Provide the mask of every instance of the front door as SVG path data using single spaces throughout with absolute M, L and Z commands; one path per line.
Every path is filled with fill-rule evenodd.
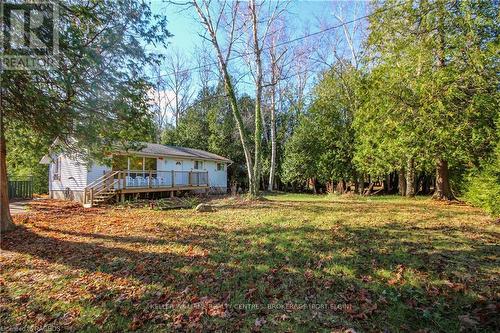
M 174 176 L 175 186 L 183 186 L 187 185 L 186 176 L 187 172 L 183 171 L 184 165 L 184 161 L 180 160 L 175 160 L 174 163 L 174 169 L 173 167 L 174 172 Z

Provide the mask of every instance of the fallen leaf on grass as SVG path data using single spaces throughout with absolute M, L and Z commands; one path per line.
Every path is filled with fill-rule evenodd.
M 464 284 L 460 283 L 454 283 L 447 280 L 446 281 L 445 279 L 444 284 L 455 292 L 462 292 L 466 290 L 466 286 Z
M 263 317 L 259 318 L 257 318 L 254 323 L 256 327 L 261 327 L 267 322 L 265 318 Z
M 463 328 L 472 328 L 478 325 L 479 324 L 476 320 L 471 318 L 469 314 L 465 314 L 467 315 L 462 315 L 458 316 L 460 322 Z
M 30 295 L 28 294 L 23 294 L 19 296 L 18 299 L 21 303 L 24 303 L 28 302 L 28 301 L 30 297 Z
M 389 285 L 394 285 L 399 284 L 402 282 L 403 274 L 405 270 L 405 267 L 402 265 L 398 265 L 396 268 L 394 277 L 388 281 Z
M 250 288 L 245 294 L 245 298 L 248 299 L 252 298 L 255 294 L 257 289 L 255 288 Z

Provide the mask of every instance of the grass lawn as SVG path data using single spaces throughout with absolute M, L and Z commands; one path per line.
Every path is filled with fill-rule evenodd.
M 365 198 L 299 195 L 275 195 L 261 201 L 250 203 L 233 199 L 218 200 L 218 212 L 198 213 L 191 210 L 154 211 L 147 208 L 98 208 L 86 210 L 68 202 L 45 200 L 34 202 L 29 213 L 16 216 L 15 220 L 21 227 L 2 236 L 0 295 L 0 331 L 17 330 L 44 330 L 102 332 L 140 331 L 147 332 L 191 331 L 340 332 L 350 329 L 357 331 L 421 332 L 496 331 L 499 326 L 499 253 L 500 224 L 479 210 L 463 205 L 448 205 L 421 198 L 410 200 L 394 197 Z

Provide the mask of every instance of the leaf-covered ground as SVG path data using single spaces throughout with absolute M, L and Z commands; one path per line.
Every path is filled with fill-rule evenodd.
M 29 212 L 15 217 L 19 228 L 2 236 L 0 295 L 0 330 L 118 332 L 133 330 L 147 332 L 192 331 L 341 332 L 350 329 L 357 331 L 418 331 L 424 332 L 495 331 L 499 326 L 499 245 L 500 227 L 498 222 L 476 209 L 463 205 L 447 205 L 426 199 L 407 200 L 394 197 L 364 198 L 298 195 L 279 195 L 256 202 L 226 199 L 217 201 L 218 212 L 197 213 L 192 210 L 157 211 L 146 208 L 100 208 L 86 210 L 68 202 L 45 200 L 36 201 Z

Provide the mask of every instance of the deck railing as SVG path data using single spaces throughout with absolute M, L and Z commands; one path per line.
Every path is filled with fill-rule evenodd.
M 208 186 L 208 172 L 198 171 L 164 171 L 152 170 L 148 171 L 136 170 L 129 170 L 125 171 L 119 171 L 118 176 L 114 177 L 120 179 L 117 189 L 134 188 L 151 188 L 174 187 L 189 187 Z
M 209 187 L 208 175 L 208 171 L 165 171 L 151 170 L 147 171 L 139 170 L 116 170 L 109 171 L 91 183 L 85 188 L 84 195 L 84 204 L 92 203 L 97 196 L 101 195 L 114 195 L 118 190 L 135 189 L 139 190 L 144 189 L 148 191 L 152 189 L 164 189 L 168 188 L 177 189 L 197 187 Z

